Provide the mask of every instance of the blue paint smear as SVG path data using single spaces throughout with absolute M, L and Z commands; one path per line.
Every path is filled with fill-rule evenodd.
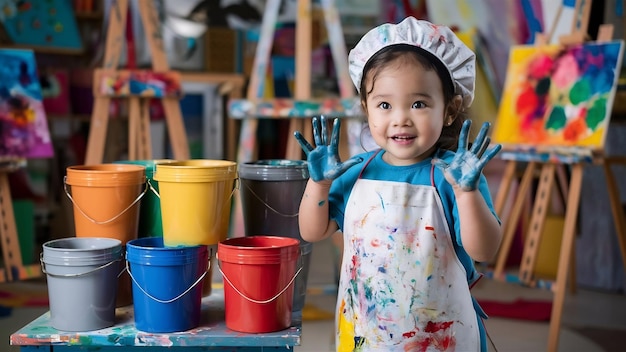
M 385 206 L 383 198 L 380 194 L 379 192 L 378 195 L 378 196 L 380 200 L 382 209 L 383 209 L 383 211 L 385 210 Z
M 563 0 L 563 5 L 567 7 L 575 8 L 576 2 L 576 0 Z
M 364 287 L 365 298 L 370 301 L 373 296 L 372 290 L 370 286 L 364 285 Z
M 583 77 L 590 81 L 591 89 L 591 94 L 602 94 L 607 93 L 612 89 L 615 78 L 615 74 L 614 70 L 616 66 L 620 50 L 620 43 L 611 43 L 609 44 L 585 47 L 575 54 L 579 66 L 583 68 Z M 601 66 L 595 65 L 588 65 L 587 58 L 589 54 L 595 57 L 601 58 Z

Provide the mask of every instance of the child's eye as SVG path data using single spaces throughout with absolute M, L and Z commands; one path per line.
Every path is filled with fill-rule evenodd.
M 420 101 L 417 101 L 412 104 L 412 108 L 417 109 L 425 108 L 426 106 L 424 102 Z
M 378 107 L 382 109 L 386 110 L 391 108 L 391 105 L 389 103 L 385 102 L 382 102 L 378 104 Z

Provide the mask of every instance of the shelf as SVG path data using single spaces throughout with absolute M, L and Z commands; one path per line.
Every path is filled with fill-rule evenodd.
M 85 53 L 85 49 L 71 49 L 51 47 L 42 46 L 24 45 L 9 43 L 0 43 L 1 47 L 7 49 L 19 49 L 32 50 L 38 53 L 52 54 L 73 55 L 80 55 Z
M 77 12 L 76 11 L 75 16 L 77 20 L 102 20 L 103 18 L 103 13 L 100 11 L 95 11 L 93 12 Z

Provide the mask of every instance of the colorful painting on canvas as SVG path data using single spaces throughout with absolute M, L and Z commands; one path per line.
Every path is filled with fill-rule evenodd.
M 603 150 L 606 132 L 609 122 L 623 54 L 624 41 L 595 42 L 566 47 L 558 45 L 535 46 L 525 45 L 512 47 L 509 57 L 505 86 L 500 104 L 492 138 L 495 142 L 503 144 L 504 148 L 516 150 L 525 147 L 541 151 L 572 149 Z
M 53 156 L 53 151 L 44 108 L 41 89 L 34 53 L 30 50 L 0 49 L 0 159 L 25 158 L 44 158 Z
M 8 38 L 15 44 L 41 48 L 51 48 L 79 52 L 83 50 L 82 40 L 74 13 L 74 9 L 71 1 L 65 0 L 27 1 L 7 0 L 0 0 L 0 22 Z

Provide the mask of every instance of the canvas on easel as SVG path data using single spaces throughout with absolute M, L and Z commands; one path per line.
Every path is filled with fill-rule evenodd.
M 178 73 L 170 70 L 161 36 L 161 24 L 154 1 L 138 1 L 142 23 L 152 55 L 152 70 L 122 70 L 118 69 L 127 21 L 129 6 L 129 0 L 116 0 L 111 5 L 103 63 L 103 67 L 94 71 L 94 106 L 92 110 L 89 134 L 84 164 L 95 164 L 103 162 L 107 132 L 110 105 L 114 99 L 125 99 L 128 103 L 128 116 L 129 126 L 128 139 L 129 143 L 128 152 L 130 160 L 144 160 L 152 158 L 149 100 L 155 98 L 160 99 L 164 112 L 175 160 L 189 160 L 189 147 L 183 123 L 179 100 L 181 93 Z
M 81 53 L 84 49 L 81 36 L 75 16 L 73 7 L 70 1 L 64 0 L 29 1 L 6 0 L 0 2 L 0 24 L 9 39 L 17 46 L 33 48 L 44 51 L 54 52 Z
M 503 204 L 509 196 L 510 186 L 517 173 L 517 167 L 521 162 L 525 166 L 509 213 L 503 222 L 503 236 L 492 276 L 498 279 L 551 290 L 554 294 L 548 338 L 548 351 L 557 351 L 567 283 L 572 291 L 575 285 L 573 266 L 576 231 L 584 166 L 593 163 L 603 164 L 611 201 L 611 208 L 624 263 L 626 268 L 626 223 L 619 201 L 619 190 L 616 186 L 611 165 L 626 162 L 604 155 L 604 142 L 610 119 L 623 52 L 624 41 L 612 41 L 613 26 L 603 25 L 599 28 L 597 42 L 584 42 L 586 27 L 577 29 L 559 45 L 552 45 L 543 40 L 530 47 L 513 47 L 511 52 L 503 98 L 496 121 L 493 137 L 493 142 L 503 144 L 502 158 L 508 161 L 494 204 L 495 211 L 502 216 Z M 562 232 L 550 235 L 561 236 L 559 248 L 548 255 L 557 258 L 556 277 L 542 278 L 536 269 L 554 186 L 558 186 L 564 200 L 564 220 Z M 524 246 L 518 275 L 505 273 L 505 264 L 525 201 L 531 192 L 532 207 L 527 229 L 524 234 Z M 539 180 L 536 189 L 531 191 L 534 178 Z
M 0 159 L 43 158 L 53 157 L 53 150 L 44 108 L 41 88 L 34 54 L 32 50 L 6 49 L 0 49 Z
M 26 159 L 41 158 L 48 158 L 53 156 L 53 149 L 48 128 L 34 53 L 30 50 L 0 49 L 0 245 L 2 249 L 3 266 L 0 270 L 0 282 L 10 281 L 37 277 L 42 274 L 39 265 L 24 265 L 21 255 L 8 175 L 17 169 L 24 167 Z
M 511 49 L 504 91 L 500 104 L 492 137 L 493 142 L 504 145 L 500 157 L 508 162 L 495 202 L 495 209 L 501 217 L 510 185 L 519 164 L 526 163 L 517 191 L 520 196 L 515 199 L 504 224 L 502 245 L 495 264 L 494 276 L 502 278 L 507 257 L 523 206 L 525 195 L 530 191 L 533 178 L 541 171 L 540 181 L 536 193 L 543 196 L 536 198 L 529 226 L 523 258 L 520 268 L 520 279 L 524 284 L 543 285 L 534 275 L 541 233 L 544 225 L 555 175 L 562 195 L 566 199 L 568 184 L 563 167 L 604 160 L 604 144 L 610 120 L 624 48 L 624 41 L 599 41 L 565 46 L 549 44 L 516 46 Z
M 540 46 L 530 45 L 516 46 L 511 49 L 504 90 L 493 135 L 494 141 L 503 144 L 503 149 L 524 150 L 549 153 L 555 150 L 568 152 L 585 151 L 595 152 L 603 150 L 621 65 L 624 47 L 624 41 L 612 41 L 610 42 L 593 42 L 564 47 L 556 44 Z

